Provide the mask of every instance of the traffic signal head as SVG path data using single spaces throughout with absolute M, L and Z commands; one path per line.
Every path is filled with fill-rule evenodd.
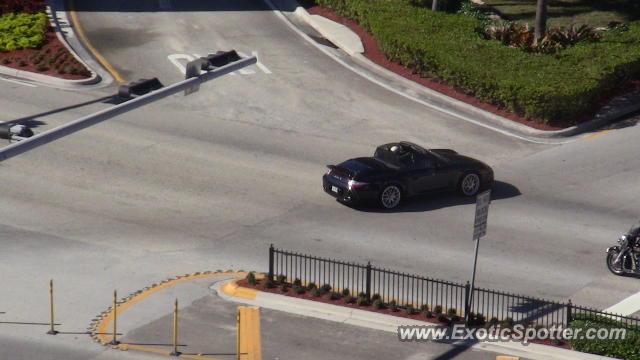
M 125 99 L 129 99 L 149 93 L 151 91 L 159 89 L 163 87 L 163 84 L 155 77 L 151 79 L 140 79 L 140 80 L 121 85 L 118 89 L 118 97 Z
M 12 123 L 4 123 L 0 125 L 0 138 L 11 140 L 20 140 L 20 138 L 26 138 L 30 137 L 34 135 L 33 131 L 28 127 L 24 125 Z

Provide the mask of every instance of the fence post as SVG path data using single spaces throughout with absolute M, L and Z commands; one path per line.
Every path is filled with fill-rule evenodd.
M 570 327 L 569 326 L 572 320 L 572 303 L 570 299 L 569 299 L 567 304 L 566 307 L 566 327 Z
M 366 267 L 366 297 L 367 301 L 370 301 L 371 299 L 371 274 L 372 268 L 370 263 L 368 260 Z
M 268 279 L 272 281 L 273 281 L 274 273 L 274 248 L 272 243 L 269 248 L 269 264 Z
M 468 280 L 465 285 L 465 296 L 464 294 L 465 306 L 464 310 L 465 312 L 465 317 L 467 326 L 471 325 L 470 322 L 470 306 L 469 302 L 470 296 L 470 284 Z

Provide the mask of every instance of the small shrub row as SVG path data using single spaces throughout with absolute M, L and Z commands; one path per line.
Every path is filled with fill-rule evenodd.
M 569 328 L 576 329 L 586 329 L 590 328 L 601 329 L 607 329 L 622 328 L 626 329 L 626 338 L 617 340 L 605 339 L 594 339 L 590 340 L 584 339 L 580 339 L 570 340 L 570 344 L 575 350 L 612 357 L 633 360 L 640 360 L 640 328 L 633 326 L 629 326 L 613 319 L 590 315 L 576 315 L 573 321 L 570 323 Z

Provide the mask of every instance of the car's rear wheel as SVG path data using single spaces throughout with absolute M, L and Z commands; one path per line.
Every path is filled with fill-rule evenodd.
M 459 190 L 463 195 L 468 196 L 473 196 L 477 194 L 481 187 L 481 181 L 479 175 L 475 173 L 471 172 L 463 175 L 460 181 L 459 186 Z
M 400 204 L 402 193 L 399 187 L 395 185 L 386 185 L 380 194 L 380 202 L 383 207 L 387 209 L 392 209 L 396 207 Z

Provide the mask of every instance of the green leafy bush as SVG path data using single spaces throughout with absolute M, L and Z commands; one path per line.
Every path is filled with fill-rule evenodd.
M 372 305 L 373 305 L 374 308 L 379 310 L 384 308 L 384 303 L 379 299 L 375 299 L 377 300 L 374 300 Z
M 318 0 L 320 4 L 356 21 L 374 36 L 381 49 L 391 60 L 395 60 L 412 69 L 422 76 L 435 77 L 480 99 L 542 123 L 558 120 L 575 121 L 586 111 L 592 111 L 599 101 L 609 96 L 629 79 L 640 74 L 640 21 L 628 23 L 629 30 L 624 32 L 614 31 L 605 32 L 599 41 L 579 41 L 574 45 L 552 54 L 531 53 L 505 46 L 500 41 L 486 40 L 482 34 L 485 25 L 476 17 L 430 10 L 413 4 L 411 0 Z
M 246 277 L 246 279 L 249 285 L 254 286 L 256 285 L 257 281 L 254 273 L 253 272 L 249 272 Z
M 320 297 L 322 294 L 321 290 L 315 287 L 313 289 L 312 287 L 310 292 L 312 297 Z
M 0 17 L 0 51 L 11 51 L 21 49 L 34 49 L 40 47 L 44 41 L 47 24 L 47 19 L 46 14 L 42 13 L 34 14 L 16 14 L 10 13 Z
M 626 339 L 622 340 L 605 339 L 601 340 L 595 339 L 591 340 L 583 339 L 576 339 L 570 341 L 571 346 L 576 350 L 590 353 L 631 360 L 640 360 L 640 329 L 636 326 L 630 326 L 609 318 L 585 315 L 575 315 L 574 320 L 570 323 L 569 328 L 576 329 L 583 329 L 584 332 L 589 328 L 597 328 L 595 329 L 605 328 L 609 329 L 616 328 L 622 328 L 626 329 Z
M 389 309 L 393 312 L 397 312 L 399 310 L 396 301 L 392 300 L 389 304 Z
M 407 305 L 405 308 L 405 314 L 408 315 L 414 315 L 416 312 L 415 308 L 411 305 Z

